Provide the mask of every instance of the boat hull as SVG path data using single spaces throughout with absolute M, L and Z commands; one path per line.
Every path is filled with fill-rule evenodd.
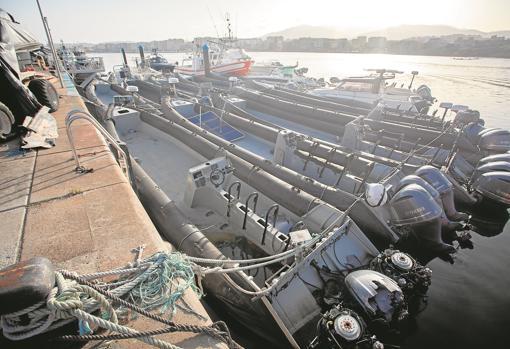
M 251 67 L 253 63 L 251 60 L 244 60 L 246 61 L 241 61 L 223 64 L 215 65 L 211 66 L 211 71 L 217 73 L 230 76 L 243 76 L 247 75 L 250 71 Z M 174 72 L 186 75 L 199 76 L 205 76 L 206 74 L 204 68 L 194 69 L 190 66 L 179 66 L 174 68 Z

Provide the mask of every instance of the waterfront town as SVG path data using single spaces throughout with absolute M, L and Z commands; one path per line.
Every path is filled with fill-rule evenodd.
M 353 39 L 341 38 L 337 39 L 304 37 L 295 39 L 286 39 L 282 36 L 268 36 L 264 38 L 256 38 L 238 39 L 236 44 L 249 51 L 290 52 L 326 52 L 349 53 L 379 53 L 441 56 L 510 58 L 510 39 L 503 36 L 493 35 L 489 38 L 478 35 L 467 35 L 459 34 L 437 37 L 420 37 L 401 40 L 390 40 L 382 36 L 359 36 Z M 111 42 L 95 44 L 80 44 L 85 50 L 93 52 L 118 52 L 122 47 L 128 52 L 136 52 L 139 45 L 143 45 L 147 49 L 157 49 L 164 52 L 180 52 L 192 50 L 193 42 L 182 39 L 168 39 L 159 41 L 141 42 Z M 216 38 L 196 38 L 197 41 L 214 40 Z

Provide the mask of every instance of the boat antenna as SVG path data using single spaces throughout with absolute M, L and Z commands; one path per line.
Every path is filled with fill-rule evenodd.
M 238 12 L 236 12 L 235 17 L 235 38 L 238 38 Z
M 233 36 L 231 26 L 230 16 L 228 12 L 226 14 L 226 19 L 228 35 L 227 36 L 229 41 L 233 41 Z
M 212 15 L 209 7 L 208 4 L 206 4 L 208 12 L 209 15 L 211 20 L 216 33 L 216 37 L 219 39 L 219 35 L 218 30 L 213 17 Z

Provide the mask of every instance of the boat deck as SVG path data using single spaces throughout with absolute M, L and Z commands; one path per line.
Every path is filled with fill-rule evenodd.
M 59 110 L 53 114 L 57 119 L 59 135 L 55 148 L 20 152 L 18 139 L 0 145 L 0 220 L 2 224 L 0 231 L 0 268 L 36 256 L 44 256 L 50 259 L 56 266 L 80 273 L 90 273 L 122 266 L 133 260 L 132 249 L 145 244 L 144 256 L 147 257 L 157 251 L 171 250 L 172 246 L 163 241 L 107 147 L 104 140 L 90 124 L 80 120 L 72 124 L 76 147 L 83 165 L 94 170 L 90 173 L 80 174 L 75 172 L 75 165 L 64 122 L 66 114 L 73 109 L 86 110 L 82 100 L 71 85 L 65 88 L 58 90 L 61 96 Z M 183 300 L 192 311 L 185 313 L 179 310 L 173 319 L 176 323 L 203 325 L 212 322 L 193 291 L 188 291 Z M 226 346 L 207 336 L 184 333 L 174 333 L 157 337 L 178 346 L 186 348 L 222 348 Z M 162 326 L 141 316 L 127 325 L 138 330 L 153 330 Z M 124 348 L 150 347 L 132 338 L 113 345 Z M 0 336 L 0 347 L 13 347 L 13 342 L 6 342 Z M 140 142 L 149 142 L 152 140 L 141 138 Z M 98 343 L 90 342 L 86 348 Z M 56 88 L 59 82 L 53 80 Z M 36 343 L 33 347 L 41 347 Z
M 171 137 L 156 129 L 151 126 L 141 122 L 140 127 L 135 132 L 124 134 L 120 134 L 121 139 L 127 144 L 131 154 L 147 172 L 152 179 L 158 184 L 169 197 L 176 202 L 180 202 L 183 198 L 186 179 L 189 168 L 193 167 L 207 160 L 197 153 L 188 148 L 184 148 L 182 144 Z
M 339 143 L 341 138 L 336 136 L 331 133 L 327 133 L 295 122 L 290 121 L 280 117 L 268 114 L 249 108 L 244 108 L 247 112 L 257 117 L 262 120 L 266 121 L 289 130 L 307 135 L 316 138 L 333 143 Z

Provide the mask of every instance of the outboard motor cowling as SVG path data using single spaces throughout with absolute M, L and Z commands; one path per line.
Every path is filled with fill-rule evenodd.
M 397 191 L 406 186 L 412 184 L 416 184 L 421 186 L 426 189 L 436 202 L 442 206 L 442 202 L 441 200 L 440 193 L 431 185 L 424 179 L 416 175 L 407 175 L 399 181 L 397 188 L 396 186 L 396 191 Z
M 509 207 L 510 205 L 510 172 L 494 171 L 496 172 L 488 172 L 480 174 L 474 181 L 471 186 L 473 190 L 485 197 L 490 199 L 499 204 Z
M 501 153 L 506 152 L 510 150 L 510 131 L 503 129 L 495 129 L 482 133 L 478 144 L 481 150 L 485 150 L 489 152 L 497 153 Z
M 391 221 L 395 226 L 403 226 L 423 223 L 433 221 L 441 217 L 442 209 L 426 189 L 416 184 L 411 184 L 402 188 L 394 195 L 390 201 Z
M 481 166 L 487 163 L 499 161 L 510 162 L 510 153 L 506 152 L 508 153 L 497 154 L 491 155 L 483 158 L 478 161 L 478 166 Z
M 390 200 L 390 205 L 391 223 L 398 227 L 403 227 L 407 228 L 430 249 L 440 253 L 453 251 L 453 246 L 444 243 L 442 239 L 442 217 L 443 209 L 434 199 L 425 188 L 417 184 L 410 184 L 400 189 Z
M 438 168 L 428 165 L 419 168 L 415 173 L 418 176 L 422 178 L 426 181 L 431 185 L 440 193 L 442 202 L 442 206 L 447 217 L 451 220 L 455 221 L 466 220 L 468 217 L 468 215 L 457 211 L 455 207 L 454 200 L 453 186 L 445 174 L 441 172 Z
M 345 278 L 345 284 L 351 295 L 358 303 L 371 320 L 381 319 L 388 324 L 393 323 L 397 323 L 407 318 L 407 307 L 402 290 L 394 280 L 378 272 L 371 270 L 360 270 L 349 273 Z
M 439 192 L 426 181 L 422 178 L 418 176 L 414 175 L 408 175 L 401 179 L 397 187 L 397 191 L 407 185 L 416 184 L 426 189 L 438 204 L 442 208 L 443 208 L 443 204 L 441 196 Z M 442 228 L 446 230 L 446 231 L 450 230 L 454 230 L 459 228 L 458 223 L 453 223 L 447 218 L 446 214 L 443 210 L 441 217 Z
M 454 124 L 459 125 L 466 125 L 473 122 L 477 123 L 480 119 L 480 113 L 476 110 L 466 109 L 468 110 L 462 110 L 458 111 L 454 119 Z
M 478 144 L 480 137 L 480 133 L 486 129 L 484 126 L 479 123 L 475 122 L 469 124 L 463 128 L 463 133 L 470 142 L 474 145 Z
M 489 162 L 477 167 L 474 172 L 472 177 L 472 181 L 477 180 L 475 179 L 484 173 L 493 172 L 497 171 L 498 172 L 510 172 L 510 162 L 502 161 L 495 161 L 493 162 Z
M 415 175 L 416 175 L 422 178 L 431 185 L 441 194 L 442 194 L 452 189 L 453 185 L 443 173 L 437 168 L 430 165 L 426 165 L 421 167 L 415 171 Z
M 435 99 L 432 95 L 431 88 L 426 85 L 420 85 L 416 90 L 416 94 L 418 95 L 425 100 L 430 102 L 434 100 Z

